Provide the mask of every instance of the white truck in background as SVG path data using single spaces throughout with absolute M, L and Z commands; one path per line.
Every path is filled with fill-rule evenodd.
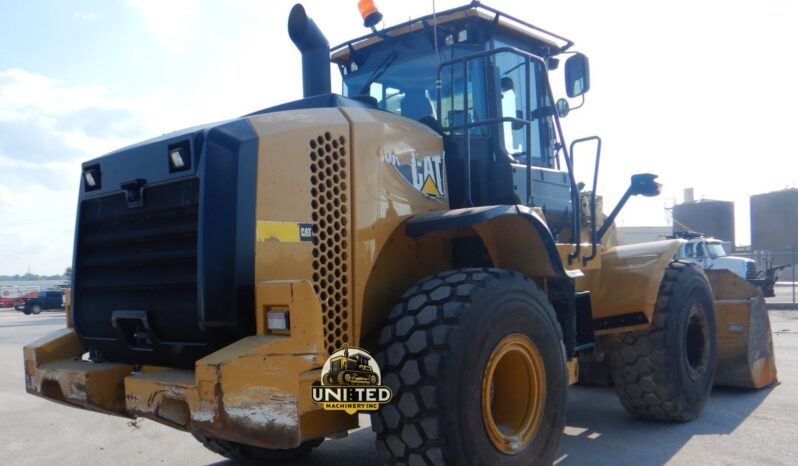
M 774 297 L 774 285 L 778 277 L 778 273 L 784 266 L 758 271 L 756 262 L 749 258 L 728 255 L 721 241 L 715 238 L 707 237 L 700 233 L 686 232 L 674 233 L 674 237 L 685 239 L 687 243 L 683 244 L 676 255 L 676 259 L 697 264 L 706 270 L 727 269 L 763 290 L 765 297 Z

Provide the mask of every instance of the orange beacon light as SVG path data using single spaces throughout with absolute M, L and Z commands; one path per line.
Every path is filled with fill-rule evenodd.
M 378 24 L 382 20 L 383 16 L 378 10 L 373 0 L 359 0 L 358 4 L 358 8 L 364 21 L 364 27 L 372 28 Z

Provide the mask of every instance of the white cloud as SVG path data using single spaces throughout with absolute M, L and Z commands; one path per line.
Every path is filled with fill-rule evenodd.
M 96 13 L 92 12 L 84 12 L 76 11 L 73 15 L 73 17 L 79 20 L 84 21 L 91 21 L 95 20 L 97 16 Z
M 74 222 L 81 162 L 98 156 L 154 134 L 158 125 L 164 126 L 171 112 L 160 112 L 161 107 L 171 104 L 161 96 L 145 96 L 139 99 L 122 97 L 118 89 L 94 84 L 71 86 L 50 78 L 21 69 L 0 70 L 0 192 L 0 274 L 23 273 L 30 265 L 32 273 L 60 274 L 71 262 Z
M 200 0 L 127 0 L 127 4 L 138 12 L 144 19 L 148 27 L 170 53 L 182 53 L 186 51 L 192 30 L 192 22 L 197 15 L 197 10 Z

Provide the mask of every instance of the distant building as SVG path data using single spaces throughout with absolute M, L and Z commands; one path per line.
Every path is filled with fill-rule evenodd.
M 657 241 L 665 239 L 672 234 L 672 227 L 668 226 L 625 226 L 625 227 L 616 227 L 618 242 L 619 245 L 626 245 Z
M 768 251 L 774 253 L 786 253 L 794 249 L 798 250 L 798 188 L 755 195 L 750 198 L 751 239 L 753 251 Z
M 695 202 L 687 202 L 675 205 L 672 210 L 673 222 L 673 232 L 700 232 L 712 237 L 731 244 L 735 244 L 735 228 L 734 203 L 729 201 L 713 200 L 703 200 Z

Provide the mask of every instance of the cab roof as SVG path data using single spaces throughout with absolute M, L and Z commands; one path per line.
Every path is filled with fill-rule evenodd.
M 341 64 L 349 62 L 349 56 L 352 51 L 360 50 L 388 39 L 397 38 L 403 35 L 429 27 L 445 24 L 466 18 L 479 18 L 494 24 L 498 29 L 534 42 L 539 46 L 549 51 L 548 56 L 556 55 L 565 51 L 575 44 L 571 40 L 538 27 L 486 5 L 478 1 L 474 1 L 469 4 L 452 9 L 418 18 L 350 40 L 331 48 L 331 61 Z

